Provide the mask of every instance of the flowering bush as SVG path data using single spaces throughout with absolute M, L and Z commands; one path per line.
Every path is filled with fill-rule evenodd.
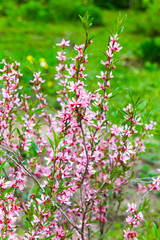
M 133 176 L 133 167 L 138 159 L 138 155 L 145 150 L 144 140 L 156 123 L 143 124 L 136 104 L 130 104 L 123 109 L 124 120 L 118 125 L 109 121 L 109 104 L 112 94 L 109 89 L 115 67 L 115 54 L 121 50 L 118 40 L 118 34 L 110 36 L 104 60 L 100 62 L 105 68 L 97 78 L 98 89 L 94 93 L 86 90 L 84 81 L 87 76 L 84 66 L 87 62 L 87 49 L 92 43 L 88 30 L 91 24 L 90 18 L 87 14 L 82 20 L 86 35 L 85 43 L 74 47 L 76 53 L 69 66 L 65 50 L 70 42 L 64 39 L 58 45 L 60 49 L 57 58 L 59 62 L 56 68 L 57 72 L 55 79 L 59 81 L 61 88 L 58 99 L 62 110 L 49 109 L 46 98 L 41 90 L 41 86 L 44 82 L 39 73 L 34 73 L 34 79 L 30 81 L 34 93 L 33 97 L 21 93 L 22 86 L 21 81 L 20 64 L 16 62 L 9 64 L 4 60 L 1 62 L 2 66 L 0 79 L 3 85 L 1 89 L 0 112 L 0 154 L 1 169 L 0 188 L 0 239 L 21 239 L 25 240 L 38 239 L 71 239 L 76 235 L 78 240 L 92 239 L 97 232 L 98 239 L 103 239 L 117 215 L 122 200 L 122 190 L 130 181 Z M 123 232 L 126 239 L 135 239 L 138 235 L 135 229 L 143 219 L 143 205 L 133 203 L 128 205 L 128 210 L 131 215 L 126 218 L 129 228 Z M 159 189 L 160 177 L 154 179 L 148 186 L 138 185 L 138 192 L 143 194 L 141 200 L 150 190 Z M 24 235 L 20 237 L 18 233 L 18 227 L 24 230 Z M 112 207 L 115 209 L 113 219 L 110 219 Z M 119 20 L 119 30 L 123 21 Z

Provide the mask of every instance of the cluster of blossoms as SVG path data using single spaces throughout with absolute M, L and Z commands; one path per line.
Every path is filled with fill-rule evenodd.
M 140 222 L 144 220 L 142 212 L 138 211 L 138 208 L 136 204 L 134 203 L 130 204 L 128 204 L 128 206 L 127 213 L 128 211 L 131 215 L 132 216 L 128 216 L 125 221 L 129 224 L 130 228 L 129 228 L 126 230 L 124 230 L 124 237 L 127 239 L 132 239 L 137 240 L 138 235 L 136 231 L 134 231 L 134 228 L 137 228 L 139 226 Z
M 111 80 L 114 76 L 112 72 L 115 68 L 114 63 L 114 54 L 120 51 L 117 34 L 110 38 L 106 54 L 106 61 L 100 61 L 105 68 L 97 78 L 99 79 L 97 92 L 93 93 L 86 90 L 84 81 L 87 76 L 84 66 L 87 62 L 87 48 L 93 43 L 86 33 L 86 43 L 79 46 L 75 45 L 76 54 L 69 65 L 65 50 L 70 44 L 64 39 L 57 45 L 62 49 L 58 53 L 57 58 L 59 62 L 57 67 L 55 79 L 59 81 L 61 88 L 58 99 L 61 109 L 53 113 L 46 108 L 47 104 L 46 97 L 41 90 L 41 86 L 44 82 L 39 73 L 34 73 L 34 79 L 30 81 L 34 93 L 34 97 L 23 94 L 20 78 L 19 63 L 8 64 L 3 60 L 0 80 L 3 84 L 0 103 L 0 132 L 1 136 L 0 145 L 1 152 L 0 161 L 3 170 L 1 173 L 2 177 L 0 181 L 0 212 L 3 212 L 3 217 L 0 222 L 0 233 L 3 239 L 7 235 L 9 240 L 18 239 L 17 230 L 19 212 L 24 215 L 24 224 L 25 232 L 21 240 L 42 239 L 64 240 L 72 238 L 72 233 L 82 240 L 91 239 L 91 234 L 99 227 L 100 239 L 105 235 L 112 202 L 120 202 L 123 187 L 128 183 L 132 169 L 138 158 L 138 154 L 145 150 L 143 138 L 151 131 L 154 126 L 152 122 L 148 125 L 143 126 L 141 119 L 130 103 L 124 110 L 124 121 L 119 125 L 109 122 L 109 102 L 112 95 L 109 89 Z M 132 213 L 132 221 L 127 218 L 127 222 L 132 225 L 131 229 L 125 231 L 125 235 L 129 240 L 129 236 L 136 237 L 136 233 L 130 231 L 142 219 L 142 215 L 136 211 Z M 159 179 L 154 179 L 154 186 L 159 183 Z M 138 132 L 140 125 L 144 134 Z M 27 193 L 25 198 L 22 193 Z

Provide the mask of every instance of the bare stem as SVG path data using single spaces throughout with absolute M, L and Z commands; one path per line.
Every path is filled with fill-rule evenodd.
M 112 219 L 107 228 L 104 232 L 100 237 L 99 240 L 102 240 L 105 235 L 108 231 L 117 217 L 118 213 L 121 203 L 120 201 L 119 201 L 116 211 L 115 215 Z
M 26 167 L 22 164 L 17 163 L 21 161 L 20 160 L 16 154 L 15 153 L 15 152 L 1 145 L 0 144 L 0 149 L 1 147 L 2 151 L 5 155 L 6 156 L 11 160 L 18 166 L 30 177 L 34 180 L 42 191 L 44 194 L 45 192 L 42 186 L 41 185 L 32 173 L 30 173 Z M 8 154 L 5 152 L 9 152 L 12 153 L 13 156 L 16 156 L 14 157 L 18 160 L 16 160 Z
M 80 231 L 76 225 L 71 221 L 69 217 L 58 204 L 55 203 L 55 205 L 58 209 L 68 221 L 77 232 L 82 235 L 81 231 Z
M 81 185 L 83 184 L 85 176 L 87 172 L 89 163 L 89 157 L 86 145 L 84 131 L 82 125 L 82 121 L 80 118 L 80 126 L 82 134 L 83 139 L 83 143 L 86 155 L 87 160 L 87 164 L 86 165 L 85 170 L 82 176 Z

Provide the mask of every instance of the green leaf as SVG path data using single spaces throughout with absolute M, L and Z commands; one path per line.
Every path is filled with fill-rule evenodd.
M 158 233 L 156 224 L 153 222 L 153 226 L 156 238 L 156 240 L 158 240 Z
M 117 19 L 117 31 L 118 35 L 122 32 L 124 28 L 123 24 L 127 16 L 127 14 L 122 17 L 121 18 L 121 13 L 119 13 L 119 15 Z
M 118 31 L 118 35 L 123 32 L 124 28 L 124 26 L 121 26 Z
M 42 240 L 48 240 L 56 236 L 56 234 L 53 235 L 45 238 L 39 239 Z
M 42 109 L 45 109 L 43 108 L 38 108 L 33 111 L 32 110 L 33 115 L 34 113 L 42 111 Z
M 62 180 L 59 185 L 59 189 L 62 189 L 63 183 L 64 185 L 64 180 Z
M 10 236 L 5 236 L 7 237 L 3 238 L 3 240 L 7 240 L 9 237 Z
M 51 110 L 57 114 L 57 112 L 54 108 L 54 107 L 50 105 L 48 109 Z
M 27 231 L 29 230 L 29 226 L 28 221 L 24 218 L 23 217 L 23 222 Z
M 56 138 L 58 137 L 56 134 L 53 128 L 52 127 L 53 138 L 54 136 L 55 149 L 56 149 L 58 145 L 58 140 L 60 140 Z
M 34 212 L 34 207 L 32 202 L 31 204 L 31 207 L 30 208 L 32 216 Z
M 145 240 L 147 239 L 143 236 L 142 239 Z
M 51 146 L 54 151 L 55 151 L 52 140 L 51 141 L 50 137 L 47 136 L 48 139 Z
M 51 216 L 47 218 L 45 222 L 47 223 L 47 221 L 49 225 L 50 221 L 52 221 L 54 219 L 55 215 L 55 214 L 52 214 Z
M 65 144 L 65 145 L 61 147 L 58 151 L 59 152 L 68 146 L 69 146 L 69 144 Z
M 21 131 L 17 128 L 14 129 L 18 131 L 16 132 L 20 135 L 19 136 L 23 135 L 19 132 Z
M 66 237 L 66 238 L 70 238 L 73 234 L 74 233 L 69 233 Z
M 0 166 L 0 173 L 3 167 L 4 169 L 6 166 L 5 165 L 7 161 L 6 159 Z
M 146 220 L 145 223 L 145 224 L 147 232 L 148 232 L 148 224 Z
M 80 15 L 79 16 L 80 19 L 82 23 L 84 30 L 87 31 L 92 25 L 93 19 L 95 18 L 90 18 L 90 16 L 87 10 L 85 14 L 83 17 Z
M 68 137 L 65 137 L 61 138 L 61 141 L 68 139 L 66 138 Z

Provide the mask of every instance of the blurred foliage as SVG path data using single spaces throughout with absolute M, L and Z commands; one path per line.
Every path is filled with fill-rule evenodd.
M 146 13 L 148 22 L 149 22 L 149 26 L 147 28 L 147 25 L 144 29 L 148 35 L 153 35 L 151 36 L 159 35 L 160 33 L 160 0 L 154 0 L 152 5 L 151 3 L 149 7 L 150 8 L 148 8 Z
M 154 213 L 154 217 L 155 217 L 159 218 L 157 222 L 155 222 L 154 223 L 153 218 L 152 214 L 153 215 L 152 213 L 151 217 L 147 217 L 147 219 L 145 221 L 144 228 L 143 226 L 143 231 L 138 234 L 138 239 L 141 240 L 159 240 L 160 238 L 160 221 L 159 214 Z
M 100 7 L 105 8 L 113 9 L 118 8 L 129 8 L 129 0 L 123 0 L 119 1 L 111 0 L 94 0 L 94 4 Z
M 153 62 L 160 62 L 160 37 L 155 37 L 157 38 L 149 38 L 140 45 L 137 51 L 139 58 L 140 56 L 143 60 Z
M 151 3 L 150 2 L 146 11 L 146 18 L 141 21 L 137 22 L 137 31 L 144 34 L 144 33 L 149 36 L 156 36 L 160 35 L 160 4 L 160 0 L 153 0 Z
M 18 15 L 28 20 L 42 21 L 53 22 L 67 20 L 78 20 L 79 18 L 78 19 L 79 14 L 85 15 L 83 14 L 87 11 L 91 12 L 90 13 L 90 14 L 94 19 L 93 23 L 96 25 L 102 24 L 102 15 L 100 9 L 96 6 L 92 4 L 84 4 L 83 1 L 79 0 L 69 1 L 71 0 L 60 0 L 62 1 L 56 0 L 29 0 L 25 1 L 25 0 L 21 1 L 17 0 L 1 0 L 0 5 L 0 11 L 1 15 L 7 16 L 10 17 L 15 17 Z
M 147 9 L 153 1 L 151 0 L 123 0 L 119 1 L 111 0 L 93 0 L 94 4 L 98 6 L 104 8 L 115 9 L 119 8 L 117 9 L 124 9 L 131 8 L 143 10 Z

